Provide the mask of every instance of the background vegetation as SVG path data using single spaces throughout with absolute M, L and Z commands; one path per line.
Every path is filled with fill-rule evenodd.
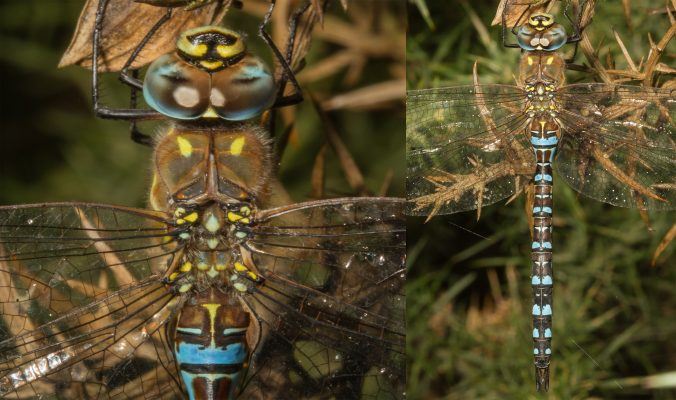
M 473 212 L 436 217 L 426 224 L 422 218 L 410 218 L 408 225 L 409 264 L 407 337 L 409 364 L 409 399 L 676 399 L 676 261 L 673 242 L 652 266 L 655 249 L 674 222 L 674 213 L 651 213 L 646 223 L 637 211 L 612 207 L 578 195 L 563 183 L 555 186 L 554 247 L 555 286 L 554 293 L 554 337 L 550 393 L 543 395 L 535 394 L 531 344 L 529 231 L 522 197 L 510 204 L 500 203 L 483 208 L 479 222 Z M 407 44 L 407 84 L 409 89 L 472 83 L 472 65 L 476 59 L 481 83 L 513 83 L 520 51 L 502 48 L 499 26 L 489 27 L 497 8 L 497 0 L 451 1 L 422 0 L 409 3 L 409 32 Z M 600 1 L 589 34 L 605 66 L 612 55 L 619 68 L 627 67 L 612 34 L 616 30 L 636 62 L 648 54 L 650 37 L 657 42 L 669 27 L 669 19 L 664 11 L 669 1 Z M 672 41 L 661 61 L 673 69 L 676 45 Z M 569 81 L 596 79 L 592 74 L 570 73 Z M 429 8 L 428 22 L 420 12 Z M 575 62 L 587 63 L 580 53 Z M 630 7 L 626 18 L 622 3 Z

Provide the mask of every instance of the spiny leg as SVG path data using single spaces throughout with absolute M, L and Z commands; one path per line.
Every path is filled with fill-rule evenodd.
M 109 0 L 99 0 L 95 21 L 93 34 L 92 55 L 92 98 L 94 106 L 94 110 L 97 117 L 108 119 L 130 120 L 134 121 L 160 119 L 165 118 L 162 114 L 154 110 L 146 109 L 147 110 L 137 109 L 116 109 L 105 107 L 100 104 L 98 66 L 99 66 L 100 46 L 101 35 L 103 30 L 103 23 L 105 16 L 105 11 L 108 4 Z
M 275 6 L 275 0 L 272 0 L 269 8 L 259 29 L 259 35 L 270 48 L 274 56 L 280 64 L 282 68 L 282 75 L 280 85 L 280 94 L 272 107 L 276 108 L 294 105 L 300 103 L 303 99 L 302 91 L 288 62 L 274 43 L 272 39 L 265 29 L 269 25 Z M 282 90 L 285 86 L 287 81 L 290 82 L 293 88 L 293 93 L 285 97 Z M 295 31 L 296 23 L 293 22 L 294 32 L 290 33 L 291 44 L 292 48 L 295 40 Z M 287 49 L 287 57 L 292 56 L 292 50 Z M 294 14 L 296 22 L 302 12 L 298 15 Z M 306 10 L 309 6 L 305 6 L 300 9 Z

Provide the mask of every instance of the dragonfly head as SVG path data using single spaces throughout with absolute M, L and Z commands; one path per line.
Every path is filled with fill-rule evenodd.
M 517 32 L 517 42 L 522 49 L 530 51 L 536 50 L 549 51 L 554 51 L 560 48 L 566 43 L 567 39 L 566 33 L 564 27 L 554 21 L 554 17 L 550 14 L 544 13 L 534 13 L 529 18 L 526 24 L 522 25 Z
M 232 121 L 240 121 L 255 117 L 270 107 L 275 101 L 277 89 L 273 76 L 267 66 L 258 58 L 248 53 L 242 35 L 234 31 L 219 26 L 206 26 L 188 30 L 182 33 L 177 41 L 176 52 L 163 55 L 151 64 L 145 76 L 143 88 L 144 97 L 149 106 L 170 118 L 182 120 L 211 119 L 222 119 Z

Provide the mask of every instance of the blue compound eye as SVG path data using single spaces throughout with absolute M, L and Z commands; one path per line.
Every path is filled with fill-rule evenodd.
M 236 64 L 212 74 L 212 82 L 210 96 L 210 102 L 213 109 L 221 118 L 232 121 L 240 121 L 255 117 L 270 107 L 275 101 L 277 89 L 273 76 L 265 65 L 256 57 L 249 55 Z
M 161 113 L 169 117 L 182 120 L 198 119 L 209 108 L 209 93 L 210 79 L 209 74 L 194 67 L 182 60 L 176 54 L 168 54 L 159 58 L 151 64 L 145 76 L 143 87 L 144 98 L 149 106 Z

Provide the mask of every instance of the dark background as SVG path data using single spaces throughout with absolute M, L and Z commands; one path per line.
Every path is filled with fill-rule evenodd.
M 580 196 L 555 177 L 554 210 L 554 335 L 550 393 L 542 395 L 535 392 L 531 331 L 530 240 L 523 195 L 511 204 L 502 202 L 483 208 L 479 222 L 475 211 L 436 217 L 425 224 L 423 218 L 408 219 L 409 276 L 407 290 L 408 317 L 407 336 L 409 365 L 408 398 L 415 399 L 676 399 L 676 382 L 673 377 L 676 366 L 676 262 L 673 242 L 652 266 L 651 262 L 658 245 L 674 222 L 674 213 L 650 213 L 647 225 L 636 210 L 617 208 Z M 476 59 L 481 83 L 513 83 L 520 51 L 501 47 L 500 28 L 489 26 L 499 2 L 482 0 L 464 1 L 421 0 L 409 3 L 409 32 L 407 44 L 407 84 L 409 89 L 472 83 L 472 65 Z M 648 52 L 648 33 L 657 42 L 670 26 L 661 1 L 630 1 L 632 30 L 628 27 L 620 1 L 600 1 L 589 34 L 604 64 L 609 53 L 616 58 L 618 69 L 627 67 L 612 34 L 616 29 L 637 64 Z M 674 68 L 676 45 L 672 42 L 661 62 Z M 594 80 L 594 76 L 569 72 L 568 81 Z M 661 374 L 670 372 L 673 378 L 663 380 L 664 389 L 651 389 Z M 421 5 L 428 7 L 433 28 L 422 18 Z M 586 59 L 579 53 L 576 62 L 585 63 Z

